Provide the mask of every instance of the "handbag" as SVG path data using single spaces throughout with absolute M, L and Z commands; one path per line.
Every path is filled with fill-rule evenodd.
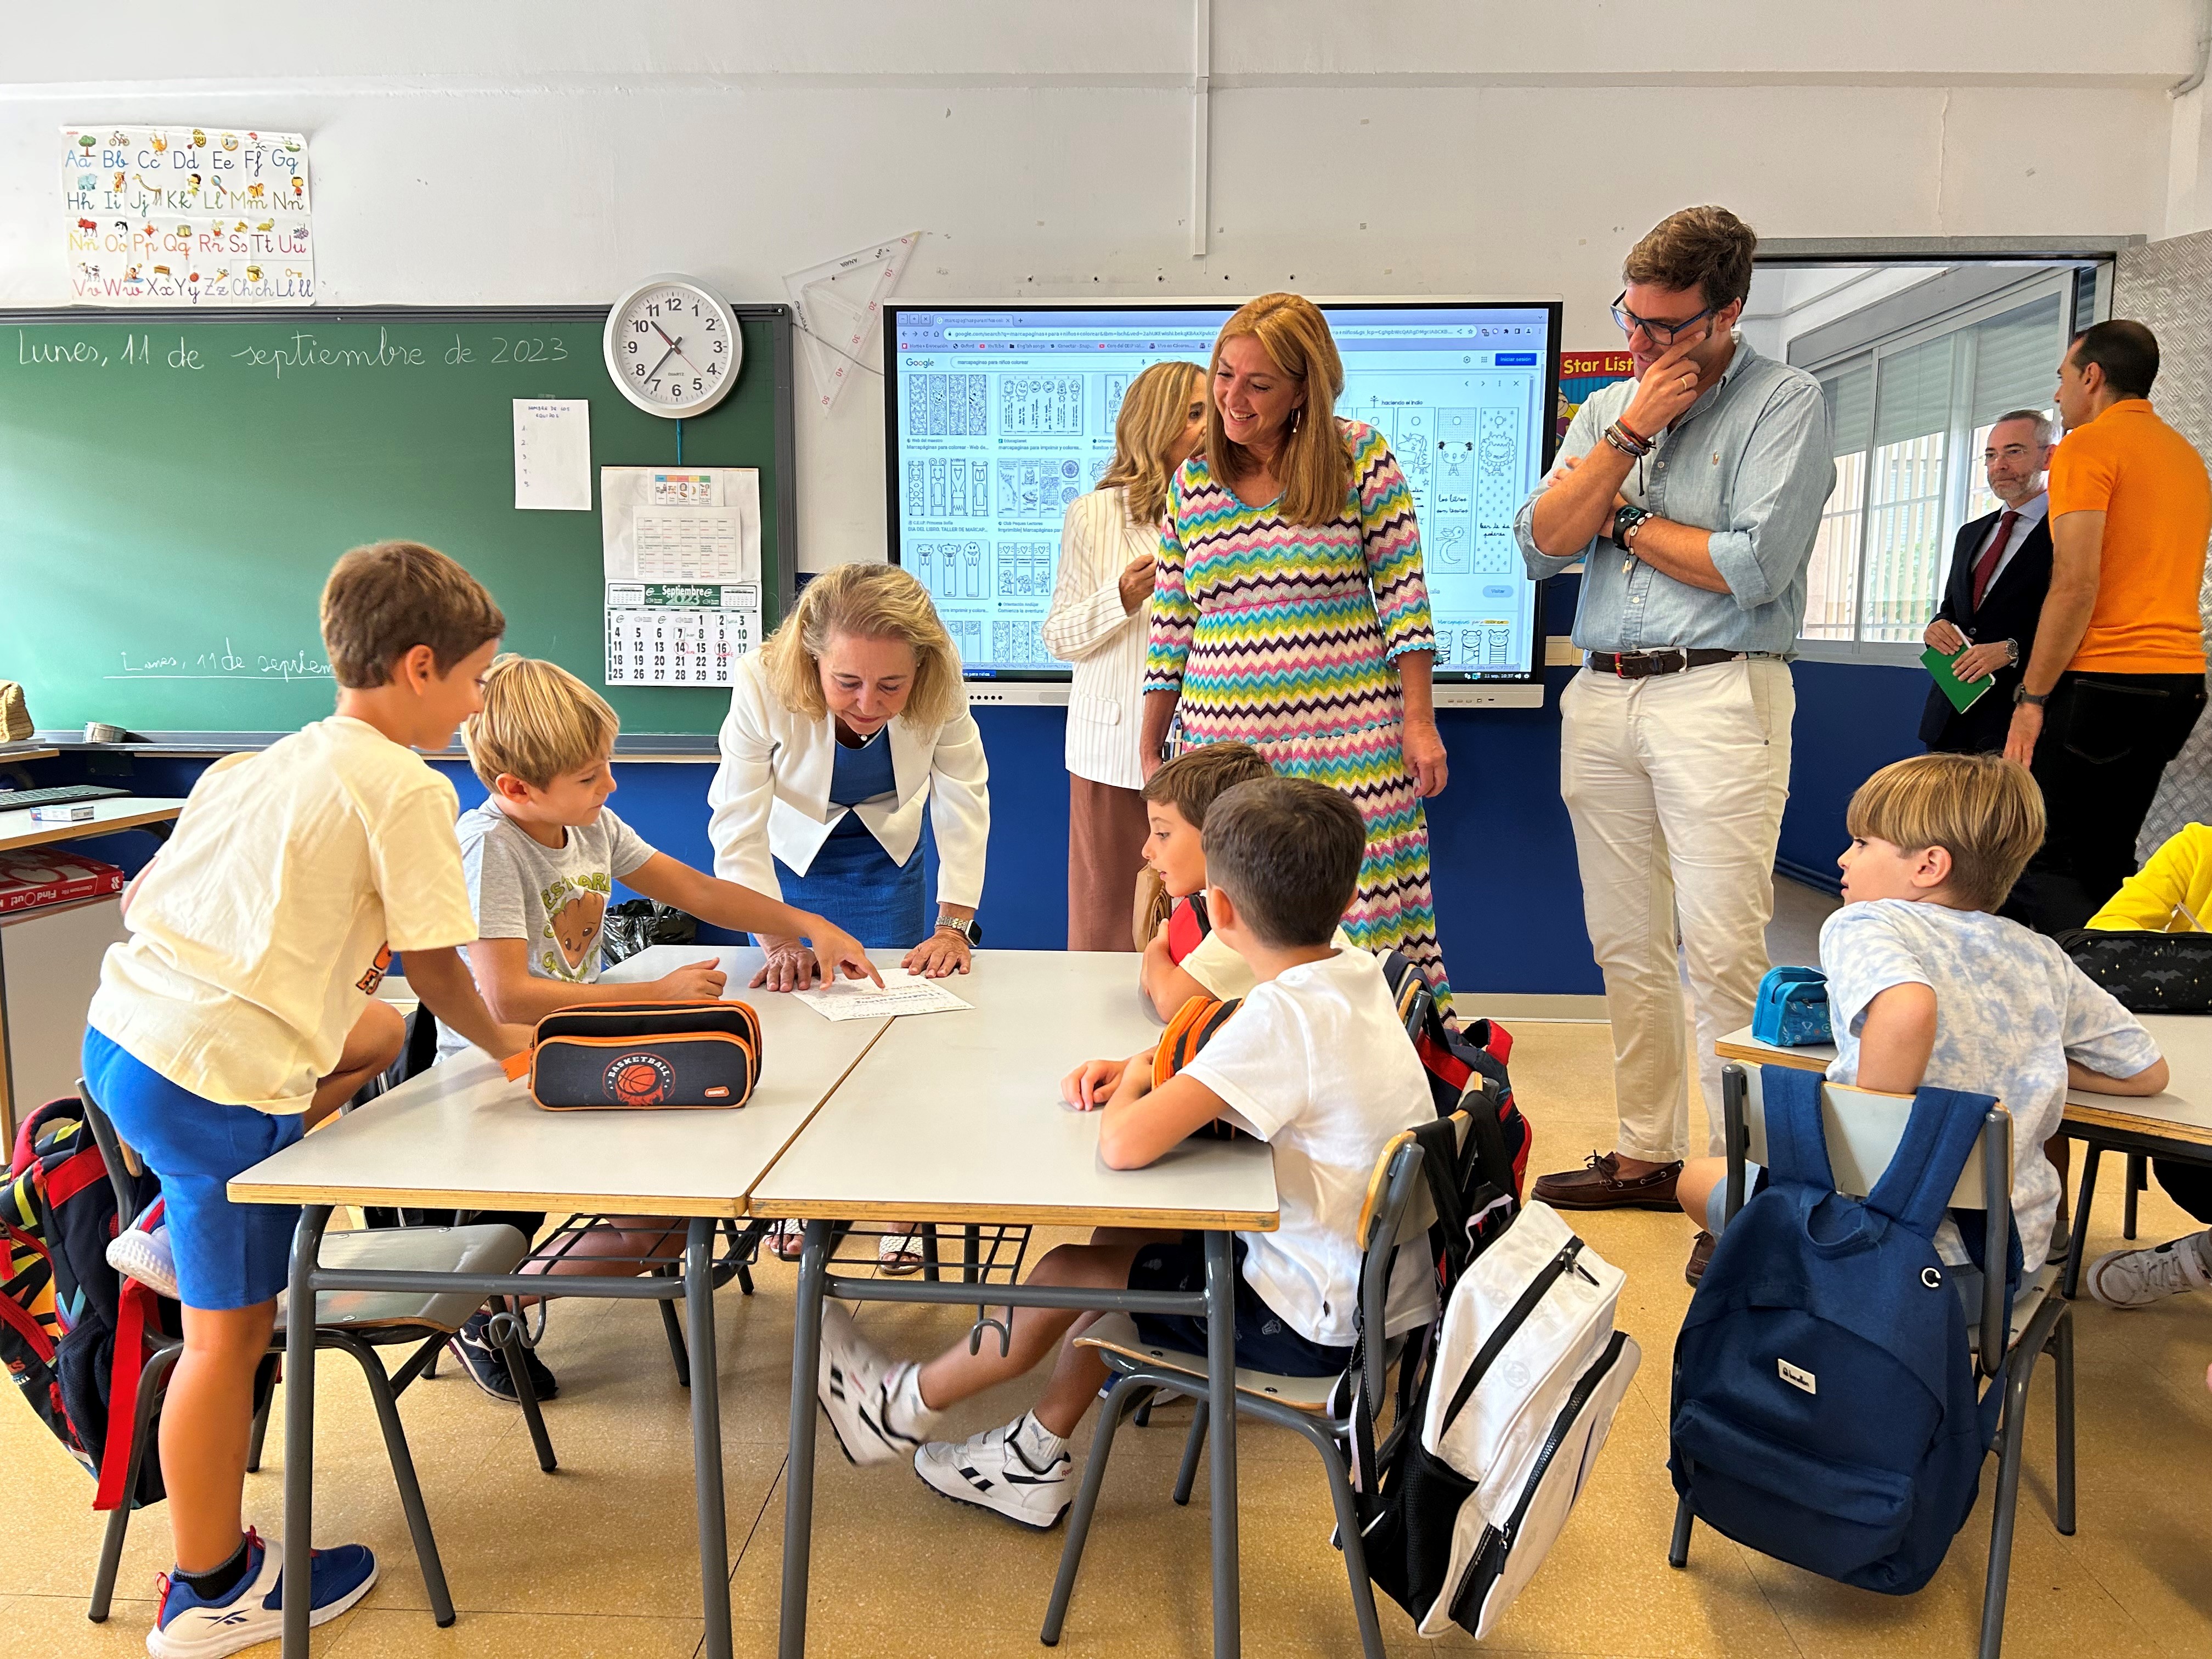
M 1820 969 L 1803 966 L 1778 966 L 1770 969 L 1759 982 L 1751 1028 L 1754 1040 L 1773 1047 L 1795 1047 L 1832 1042 L 1826 975 Z
M 538 1107 L 556 1110 L 738 1108 L 746 1104 L 758 1083 L 763 1039 L 757 1011 L 744 1002 L 699 1000 L 602 1005 L 557 1012 L 539 1020 L 530 1065 L 530 1091 Z
M 2081 972 L 2134 1013 L 2204 1013 L 2212 1011 L 2212 933 L 2076 929 L 2057 934 L 2057 942 Z

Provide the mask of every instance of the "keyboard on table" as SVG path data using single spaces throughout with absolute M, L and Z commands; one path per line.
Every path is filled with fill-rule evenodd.
M 44 805 L 57 805 L 128 795 L 131 792 L 122 788 L 88 785 L 68 785 L 30 789 L 0 790 L 0 811 L 28 809 Z

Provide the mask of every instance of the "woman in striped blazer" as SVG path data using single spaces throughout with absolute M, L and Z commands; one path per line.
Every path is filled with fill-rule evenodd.
M 1205 440 L 1205 372 L 1193 362 L 1165 362 L 1146 368 L 1127 386 L 1115 422 L 1115 454 L 1096 489 L 1073 501 L 1066 512 L 1054 596 L 1042 632 L 1048 650 L 1074 665 L 1066 726 L 1066 757 L 1071 787 L 1067 948 L 1079 951 L 1131 951 L 1133 896 L 1147 831 L 1139 740 L 1140 681 L 1147 641 L 1146 608 L 1151 595 L 1169 482 Z

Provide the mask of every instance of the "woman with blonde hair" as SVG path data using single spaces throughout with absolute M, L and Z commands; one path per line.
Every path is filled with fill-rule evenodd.
M 823 915 L 872 948 L 905 948 L 903 968 L 934 977 L 968 970 L 982 884 L 989 818 L 988 769 L 980 732 L 967 705 L 957 656 L 925 588 L 896 566 L 853 562 L 816 576 L 760 652 L 738 663 L 729 713 L 720 732 L 720 763 L 708 794 L 716 875 Z M 821 969 L 799 939 L 759 935 L 769 960 L 750 983 L 779 991 L 808 988 Z M 929 812 L 940 860 L 936 919 L 929 919 L 920 847 L 924 809 Z
M 1066 511 L 1054 593 L 1042 633 L 1048 650 L 1074 666 L 1066 722 L 1066 761 L 1070 777 L 1067 946 L 1075 951 L 1131 950 L 1130 906 L 1147 832 L 1139 738 L 1140 684 L 1147 640 L 1146 617 L 1169 486 L 1178 467 L 1200 447 L 1206 434 L 1205 373 L 1194 362 L 1167 362 L 1151 365 L 1127 385 L 1116 420 L 1115 456 L 1094 491 L 1078 498 Z
M 1401 949 L 1420 966 L 1448 1011 L 1450 993 L 1436 936 L 1424 799 L 1444 788 L 1448 766 L 1431 698 L 1434 638 L 1412 495 L 1382 434 L 1334 414 L 1344 373 L 1326 321 L 1310 301 L 1280 292 L 1248 302 L 1224 326 L 1213 348 L 1206 444 L 1176 475 L 1162 531 L 1145 672 L 1144 764 L 1149 776 L 1178 717 L 1187 744 L 1238 739 L 1255 745 L 1280 775 L 1310 777 L 1347 793 L 1362 811 L 1369 835 L 1357 895 L 1342 926 L 1358 947 Z

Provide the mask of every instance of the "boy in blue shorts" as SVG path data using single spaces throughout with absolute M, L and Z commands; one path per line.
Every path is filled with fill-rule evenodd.
M 297 1139 L 395 952 L 405 952 L 409 983 L 439 1018 L 499 1059 L 528 1047 L 530 1030 L 493 1020 L 456 948 L 476 936 L 454 830 L 455 791 L 413 750 L 444 749 L 477 699 L 505 622 L 490 597 L 459 564 L 426 546 L 392 541 L 349 551 L 334 568 L 321 598 L 321 630 L 337 689 L 337 712 L 240 765 L 204 775 L 130 910 L 131 939 L 110 949 L 88 1018 L 84 1075 L 121 1135 L 161 1178 L 185 1345 L 164 1395 L 159 1448 L 176 1553 L 146 1645 L 156 1659 L 215 1659 L 280 1635 L 283 1550 L 241 1525 L 254 1373 L 268 1351 L 297 1211 L 228 1201 L 228 1180 Z M 376 1579 L 371 1553 L 351 1544 L 317 1553 L 310 1623 L 325 1623 L 359 1601 Z
M 1393 1135 L 1435 1117 L 1427 1083 L 1376 959 L 1330 941 L 1354 891 L 1366 837 L 1359 813 L 1344 795 L 1313 781 L 1269 776 L 1224 790 L 1206 812 L 1203 834 L 1212 927 L 1246 963 L 1255 982 L 1236 1012 L 1179 1075 L 1151 1087 L 1151 1054 L 1084 1063 L 1062 1085 L 1068 1105 L 1100 1111 L 1099 1155 L 1117 1170 L 1147 1166 L 1230 1108 L 1273 1146 L 1281 1218 L 1278 1231 L 1237 1235 L 1236 1364 L 1290 1376 L 1336 1376 L 1351 1360 L 1360 1254 L 1356 1226 L 1374 1163 Z M 927 1363 L 895 1362 L 868 1344 L 842 1303 L 824 1305 L 818 1397 L 844 1451 L 857 1464 L 909 1459 L 921 1480 L 943 1494 L 1042 1530 L 1059 1522 L 1074 1492 L 1066 1443 L 1106 1378 L 1097 1352 L 1061 1340 L 1085 1329 L 1097 1316 L 1053 1309 L 1010 1310 L 1010 1352 L 988 1341 L 972 1355 L 964 1337 Z M 1029 1284 L 1190 1291 L 1204 1285 L 1202 1236 L 1103 1228 L 1087 1244 L 1059 1246 L 1040 1260 Z M 1027 1370 L 1057 1350 L 1049 1381 L 1036 1406 L 1015 1421 L 957 1444 L 928 1439 L 943 1410 Z M 1418 1250 L 1398 1262 L 1385 1322 L 1394 1334 L 1433 1316 L 1433 1278 Z M 1137 1315 L 1149 1338 L 1204 1351 L 1201 1318 Z

